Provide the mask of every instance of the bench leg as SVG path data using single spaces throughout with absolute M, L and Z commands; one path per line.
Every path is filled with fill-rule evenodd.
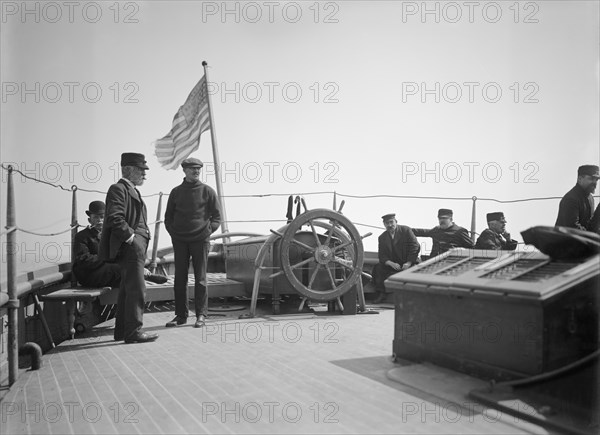
M 52 348 L 55 348 L 55 344 L 45 317 L 45 315 L 43 311 L 40 303 L 39 298 L 37 293 L 33 293 L 34 301 L 35 306 L 43 326 L 44 330 Z
M 65 301 L 66 305 L 67 317 L 67 324 L 69 329 L 70 335 L 70 339 L 74 339 L 75 333 L 76 332 L 74 326 L 75 318 L 76 302 L 72 299 L 68 299 L 70 300 Z

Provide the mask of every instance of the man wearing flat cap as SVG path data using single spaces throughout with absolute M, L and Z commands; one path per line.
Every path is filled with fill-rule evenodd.
M 594 165 L 583 165 L 578 168 L 578 173 L 576 185 L 568 192 L 563 197 L 560 201 L 558 215 L 556 221 L 555 226 L 562 226 L 597 232 L 598 218 L 592 219 L 592 215 L 594 212 L 594 201 L 593 194 L 596 188 L 600 174 L 599 167 Z
M 194 327 L 200 328 L 204 326 L 208 307 L 208 297 L 206 277 L 208 254 L 210 247 L 209 236 L 219 228 L 221 221 L 221 210 L 217 195 L 213 189 L 200 181 L 200 172 L 203 164 L 198 158 L 187 158 L 181 164 L 185 176 L 182 183 L 174 188 L 169 195 L 164 220 L 165 226 L 171 237 L 174 252 L 175 272 L 174 290 L 175 298 L 175 318 L 166 324 L 166 328 L 186 324 L 189 313 L 189 309 L 187 293 L 188 271 L 191 257 L 195 280 L 195 310 L 196 320 Z
M 385 300 L 387 293 L 384 283 L 387 278 L 400 271 L 405 270 L 417 263 L 417 258 L 421 247 L 411 229 L 407 226 L 397 224 L 396 214 L 387 214 L 381 217 L 386 230 L 378 237 L 378 250 L 379 262 L 373 267 L 373 281 L 375 285 L 375 289 L 378 294 L 373 303 L 380 303 Z
M 431 237 L 433 241 L 433 245 L 429 257 L 431 258 L 441 254 L 455 247 L 473 248 L 473 242 L 469 236 L 469 232 L 464 228 L 457 225 L 453 222 L 453 210 L 443 208 L 438 210 L 438 217 L 439 225 L 431 229 L 411 228 L 416 237 Z
M 503 212 L 493 212 L 486 215 L 488 224 L 488 228 L 483 231 L 478 238 L 475 245 L 475 249 L 498 250 L 515 250 L 518 244 L 518 242 L 512 239 L 510 235 L 506 230 L 506 220 Z
M 150 232 L 148 227 L 146 206 L 137 188 L 143 184 L 148 167 L 144 155 L 137 153 L 122 153 L 121 158 L 122 179 L 110 186 L 106 198 L 105 222 L 100 241 L 100 255 L 104 260 L 116 262 L 120 268 L 121 276 L 115 325 L 114 339 L 118 341 L 123 340 L 127 343 L 149 342 L 158 339 L 157 333 L 147 333 L 142 331 L 145 294 L 144 268 L 147 248 L 150 240 Z

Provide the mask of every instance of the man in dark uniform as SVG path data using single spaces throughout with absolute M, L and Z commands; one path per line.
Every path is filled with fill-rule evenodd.
M 600 177 L 599 167 L 594 165 L 583 165 L 578 168 L 577 184 L 568 192 L 563 197 L 560 202 L 558 214 L 555 226 L 562 226 L 576 228 L 582 230 L 594 231 L 597 224 L 597 219 L 591 221 L 593 210 L 594 212 L 594 199 L 592 195 L 596 188 L 597 182 Z
M 453 221 L 453 211 L 450 209 L 438 209 L 438 215 L 439 225 L 431 229 L 411 228 L 416 237 L 432 237 L 433 243 L 429 258 L 434 257 L 456 247 L 473 248 L 473 243 L 466 229 L 457 225 Z M 426 257 L 422 256 L 423 260 Z
M 410 228 L 402 225 L 398 225 L 394 214 L 388 214 L 381 217 L 386 230 L 378 237 L 378 250 L 379 262 L 373 267 L 373 280 L 375 285 L 375 289 L 379 294 L 373 303 L 381 303 L 386 297 L 386 292 L 384 281 L 393 274 L 407 269 L 416 263 L 420 248 L 418 241 Z
M 221 210 L 217 195 L 213 189 L 199 180 L 200 173 L 203 163 L 195 158 L 187 158 L 181 163 L 185 176 L 183 182 L 172 190 L 168 199 L 165 215 L 165 226 L 171 237 L 174 252 L 175 272 L 174 288 L 175 300 L 175 318 L 166 324 L 166 328 L 186 324 L 189 312 L 187 288 L 189 264 L 191 256 L 195 279 L 195 308 L 196 320 L 194 327 L 200 328 L 205 325 L 208 306 L 208 297 L 206 277 L 208 255 L 210 244 L 208 237 L 219 228 L 221 220 Z
M 92 201 L 89 206 L 87 211 L 89 226 L 78 233 L 75 237 L 75 258 L 73 266 L 73 271 L 79 283 L 86 287 L 119 287 L 121 275 L 119 264 L 107 262 L 99 258 L 99 252 L 100 236 L 102 231 L 105 211 L 105 203 L 101 201 Z M 145 280 L 160 284 L 166 283 L 167 279 L 164 275 L 152 274 L 150 270 L 144 268 L 144 276 Z
M 594 232 L 598 234 L 600 234 L 600 203 L 596 208 L 596 209 L 592 217 L 588 226 L 588 230 Z
M 77 233 L 75 237 L 75 258 L 73 266 L 73 271 L 79 283 L 84 286 L 89 287 L 118 287 L 120 282 L 120 267 L 115 263 L 108 263 L 98 257 L 100 239 L 100 235 L 102 230 L 105 210 L 105 204 L 101 201 L 92 201 L 89 206 L 86 212 L 90 226 Z
M 488 228 L 483 231 L 477 240 L 475 245 L 475 249 L 500 250 L 515 250 L 518 244 L 519 243 L 511 238 L 510 233 L 506 231 L 506 225 L 507 221 L 504 216 L 503 212 L 493 212 L 486 215 L 488 224 Z
M 143 154 L 133 153 L 122 153 L 121 158 L 122 178 L 110 187 L 106 197 L 105 223 L 100 242 L 100 258 L 109 261 L 116 261 L 120 268 L 121 276 L 115 326 L 114 339 L 118 341 L 124 339 L 126 343 L 147 342 L 156 340 L 159 334 L 142 332 L 145 297 L 144 267 L 150 234 L 147 222 L 147 210 L 140 194 L 136 187 L 143 184 L 148 167 Z

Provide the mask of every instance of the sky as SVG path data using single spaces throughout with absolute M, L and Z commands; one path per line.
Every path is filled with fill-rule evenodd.
M 167 171 L 158 165 L 151 143 L 169 132 L 174 114 L 204 73 L 202 62 L 206 60 L 229 230 L 267 233 L 284 225 L 288 195 L 303 195 L 309 208 L 332 208 L 334 191 L 345 204 L 343 211 L 362 233 L 375 233 L 364 240 L 366 250 L 376 251 L 383 213 L 396 212 L 399 223 L 414 227 L 434 227 L 438 208 L 452 208 L 457 224 L 471 228 L 472 197 L 476 197 L 476 232 L 484 230 L 486 212 L 504 211 L 512 237 L 522 241 L 519 232 L 535 225 L 554 225 L 559 199 L 504 203 L 499 201 L 563 196 L 575 183 L 578 165 L 600 162 L 599 111 L 599 2 L 593 1 L 405 2 L 401 1 L 261 2 L 144 1 L 122 2 L 31 2 L 1 1 L 0 58 L 1 63 L 0 160 L 37 179 L 69 188 L 76 184 L 78 223 L 85 224 L 88 203 L 103 198 L 107 188 L 118 179 L 121 152 L 145 153 L 150 169 L 141 191 L 145 196 L 151 221 L 156 219 L 159 192 L 167 193 L 182 181 L 182 169 Z M 71 218 L 71 192 L 14 176 L 18 227 L 42 234 L 66 231 Z M 18 232 L 19 267 L 69 261 L 68 234 L 43 238 Z M 194 156 L 206 162 L 202 180 L 216 189 L 210 132 L 204 132 Z M 6 226 L 6 171 L 2 171 L 0 225 Z M 159 247 L 171 244 L 162 226 Z M 6 258 L 3 234 L 1 272 L 5 274 Z M 431 239 L 420 239 L 426 252 L 431 246 Z

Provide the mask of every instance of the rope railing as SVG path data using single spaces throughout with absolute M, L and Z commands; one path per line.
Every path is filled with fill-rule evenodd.
M 402 199 L 425 199 L 448 200 L 455 200 L 459 201 L 464 200 L 473 201 L 471 200 L 485 201 L 489 201 L 501 203 L 510 203 L 543 200 L 549 200 L 560 199 L 563 197 L 538 197 L 509 200 L 501 200 L 493 198 L 472 197 L 451 197 L 429 196 L 401 195 L 390 195 L 386 194 L 376 195 L 352 195 L 335 192 L 338 196 L 350 198 L 361 199 L 387 198 Z
M 0 232 L 0 236 L 3 236 L 11 233 L 17 230 L 17 227 L 13 227 L 15 226 L 11 227 L 6 227 L 6 231 L 4 231 Z
M 18 227 L 12 227 L 4 231 L 0 232 L 0 236 L 3 236 L 13 231 L 20 231 L 29 234 L 43 237 L 50 236 L 55 236 L 59 235 L 64 234 L 70 231 L 74 228 L 79 228 L 84 226 L 79 224 L 74 226 L 71 226 L 63 231 L 58 232 L 54 233 L 40 233 L 28 230 Z M 254 220 L 227 220 L 226 223 L 264 223 L 273 222 L 286 223 L 286 219 L 256 219 Z M 355 222 L 351 222 L 355 225 L 371 228 L 377 229 L 381 229 L 381 226 L 377 226 Z M 161 224 L 165 222 L 162 220 L 158 220 L 153 222 L 149 222 L 148 225 L 154 225 L 158 223 Z
M 472 201 L 474 203 L 478 201 L 488 201 L 503 204 L 526 202 L 533 201 L 556 200 L 562 198 L 558 196 L 525 198 L 504 200 L 493 198 L 471 196 L 469 197 L 449 197 L 437 196 L 403 195 L 384 194 L 370 195 L 359 195 L 342 193 L 335 191 L 319 191 L 315 192 L 303 192 L 295 193 L 291 196 L 328 195 L 340 196 L 344 198 L 365 199 L 378 199 L 382 198 L 399 199 Z M 18 173 L 24 178 L 60 189 L 67 192 L 73 193 L 77 190 L 90 193 L 106 194 L 106 192 L 98 190 L 81 188 L 76 185 L 68 187 L 53 183 L 30 176 L 11 166 L 7 167 L 3 164 L 0 165 L 3 170 Z M 49 237 L 64 234 L 76 228 L 83 227 L 83 225 L 76 224 L 71 226 L 63 231 L 52 233 L 41 233 L 18 227 L 7 228 L 6 231 L 0 232 L 0 236 L 6 235 L 13 231 L 18 231 L 29 234 L 44 237 Z M 224 198 L 256 198 L 279 197 L 289 197 L 290 193 L 264 193 L 260 194 L 252 194 L 224 195 Z M 228 223 L 272 223 L 276 222 L 285 223 L 286 219 L 249 219 L 245 220 L 228 220 L 222 221 Z M 353 222 L 353 224 L 362 227 L 376 229 L 380 229 L 383 227 L 357 222 Z M 164 195 L 168 195 L 161 192 L 141 196 L 147 198 Z M 158 219 L 147 224 L 151 225 L 164 224 L 163 220 Z M 472 228 L 470 232 L 473 236 L 479 234 Z
M 45 237 L 48 236 L 55 236 L 59 235 L 64 234 L 73 230 L 73 228 L 78 228 L 82 226 L 78 224 L 77 225 L 69 226 L 66 230 L 54 233 L 40 233 L 28 230 L 18 227 L 13 227 L 17 230 L 25 233 L 28 234 Z
M 358 195 L 342 193 L 335 191 L 318 191 L 316 192 L 301 192 L 291 194 L 294 196 L 299 195 L 303 196 L 316 195 L 331 195 L 335 194 L 341 197 L 349 198 L 362 199 L 390 198 L 399 199 L 423 199 L 430 200 L 483 201 L 489 201 L 499 203 L 513 203 L 533 201 L 554 200 L 561 199 L 563 196 L 535 197 L 516 199 L 502 200 L 494 198 L 480 197 L 471 196 L 467 197 L 453 197 L 431 196 L 382 194 L 374 195 Z M 91 193 L 105 194 L 108 192 L 98 190 L 81 188 L 75 185 L 67 188 L 59 184 L 56 184 L 27 175 L 21 171 L 11 167 L 12 171 L 19 174 L 25 178 L 33 181 L 42 183 L 62 190 L 68 192 L 75 190 Z M 277 197 L 288 197 L 291 193 L 266 193 L 262 194 L 252 194 L 224 195 L 223 198 L 254 198 Z M 147 198 L 161 195 L 160 192 L 141 196 Z M 6 171 L 10 170 L 3 163 L 0 167 Z M 256 221 L 226 221 L 229 222 L 254 222 Z M 263 222 L 261 219 L 256 222 Z M 595 197 L 600 197 L 600 195 L 595 195 Z M 162 194 L 167 196 L 169 194 Z

